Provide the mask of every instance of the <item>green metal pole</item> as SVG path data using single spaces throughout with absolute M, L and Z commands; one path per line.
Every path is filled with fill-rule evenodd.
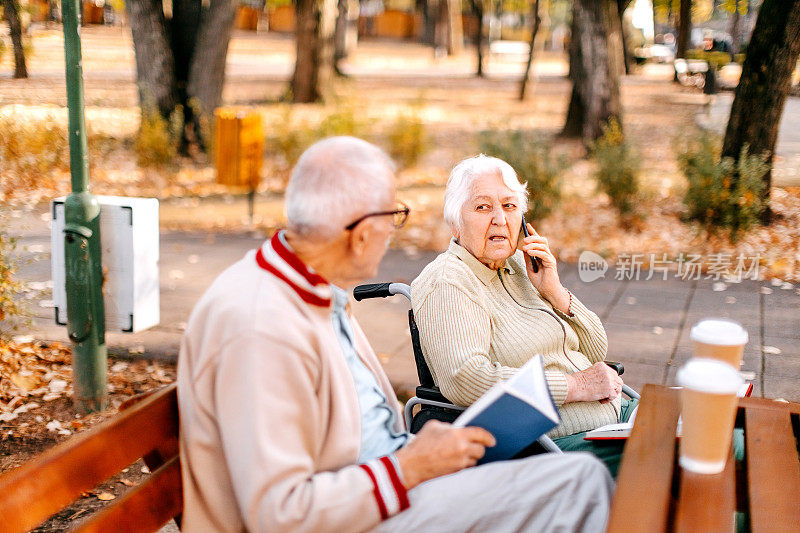
M 84 111 L 84 99 L 79 28 L 79 0 L 62 0 L 62 16 L 65 52 L 67 97 L 69 116 L 69 138 L 72 192 L 65 201 L 65 256 L 68 336 L 73 343 L 73 399 L 76 412 L 87 413 L 104 409 L 107 405 L 107 389 L 104 303 L 102 292 L 102 273 L 100 227 L 100 207 L 95 197 L 89 192 L 88 173 L 87 138 Z

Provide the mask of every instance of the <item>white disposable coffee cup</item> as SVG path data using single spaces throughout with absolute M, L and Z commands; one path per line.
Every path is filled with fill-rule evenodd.
M 743 350 L 748 341 L 748 333 L 739 323 L 726 319 L 709 318 L 701 320 L 692 328 L 690 337 L 693 342 L 693 353 L 695 358 L 706 358 L 717 359 L 728 363 L 738 370 L 741 366 Z
M 724 468 L 729 455 L 738 401 L 737 393 L 743 382 L 741 376 L 730 364 L 714 359 L 695 358 L 690 360 L 677 371 L 677 383 L 683 387 L 681 394 L 682 435 L 680 443 L 679 465 L 684 469 L 703 474 L 713 474 L 721 472 Z

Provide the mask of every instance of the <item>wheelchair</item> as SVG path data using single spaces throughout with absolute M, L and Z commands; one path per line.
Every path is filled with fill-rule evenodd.
M 453 422 L 466 408 L 454 404 L 447 399 L 435 384 L 429 368 L 422 353 L 418 327 L 413 314 L 413 309 L 408 310 L 408 320 L 415 363 L 420 384 L 416 387 L 415 396 L 408 400 L 404 408 L 404 417 L 406 426 L 411 433 L 417 433 L 427 421 L 434 419 L 446 422 Z M 403 295 L 411 302 L 410 286 L 403 283 L 384 282 L 357 286 L 352 290 L 355 301 L 376 298 L 384 298 L 396 295 Z M 563 453 L 546 434 L 538 439 L 538 443 L 546 452 Z M 628 385 L 623 385 L 622 393 L 632 399 L 639 399 L 640 395 Z M 623 363 L 608 361 L 606 363 L 620 375 L 624 372 Z M 418 404 L 420 408 L 415 415 L 413 410 Z

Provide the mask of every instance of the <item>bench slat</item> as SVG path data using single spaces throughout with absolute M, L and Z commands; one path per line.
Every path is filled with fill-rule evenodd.
M 800 493 L 800 462 L 788 409 L 759 409 L 754 407 L 746 410 L 745 419 L 746 452 L 748 465 L 751 530 L 754 533 L 788 531 L 795 531 L 800 523 L 800 508 L 797 504 L 797 498 Z
M 612 505 L 608 531 L 614 533 L 627 533 L 631 531 L 664 532 L 667 527 L 671 498 L 672 468 L 675 458 L 675 439 L 668 436 L 675 435 L 680 407 L 677 391 L 648 384 L 643 389 L 642 398 L 631 437 L 626 444 L 620 469 L 615 497 Z M 641 502 L 643 497 L 647 499 L 646 505 Z
M 156 531 L 174 517 L 181 513 L 183 504 L 182 497 L 180 463 L 178 458 L 174 457 L 157 470 L 143 483 L 126 494 L 119 500 L 78 524 L 72 531 L 82 533 L 104 533 L 112 531 L 116 533 L 136 533 Z
M 0 532 L 9 533 L 28 531 L 79 497 L 82 493 L 95 487 L 178 433 L 178 416 L 176 388 L 173 384 L 106 422 L 55 447 L 29 462 L 0 476 L 0 508 L 4 517 L 0 522 Z
M 675 533 L 690 533 L 699 531 L 711 533 L 716 532 L 730 533 L 734 527 L 734 514 L 736 507 L 736 493 L 735 462 L 732 445 L 725 468 L 722 473 L 713 475 L 698 474 L 684 470 L 679 467 L 681 479 L 680 486 L 680 496 L 677 503 Z

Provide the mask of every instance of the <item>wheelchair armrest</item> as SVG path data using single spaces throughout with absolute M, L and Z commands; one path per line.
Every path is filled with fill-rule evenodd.
M 421 399 L 435 401 L 443 403 L 452 404 L 452 402 L 442 395 L 438 387 L 428 387 L 418 386 L 416 389 L 416 396 Z
M 624 372 L 624 367 L 623 363 L 619 362 L 611 361 L 605 361 L 606 364 L 617 372 L 618 375 L 622 375 Z

